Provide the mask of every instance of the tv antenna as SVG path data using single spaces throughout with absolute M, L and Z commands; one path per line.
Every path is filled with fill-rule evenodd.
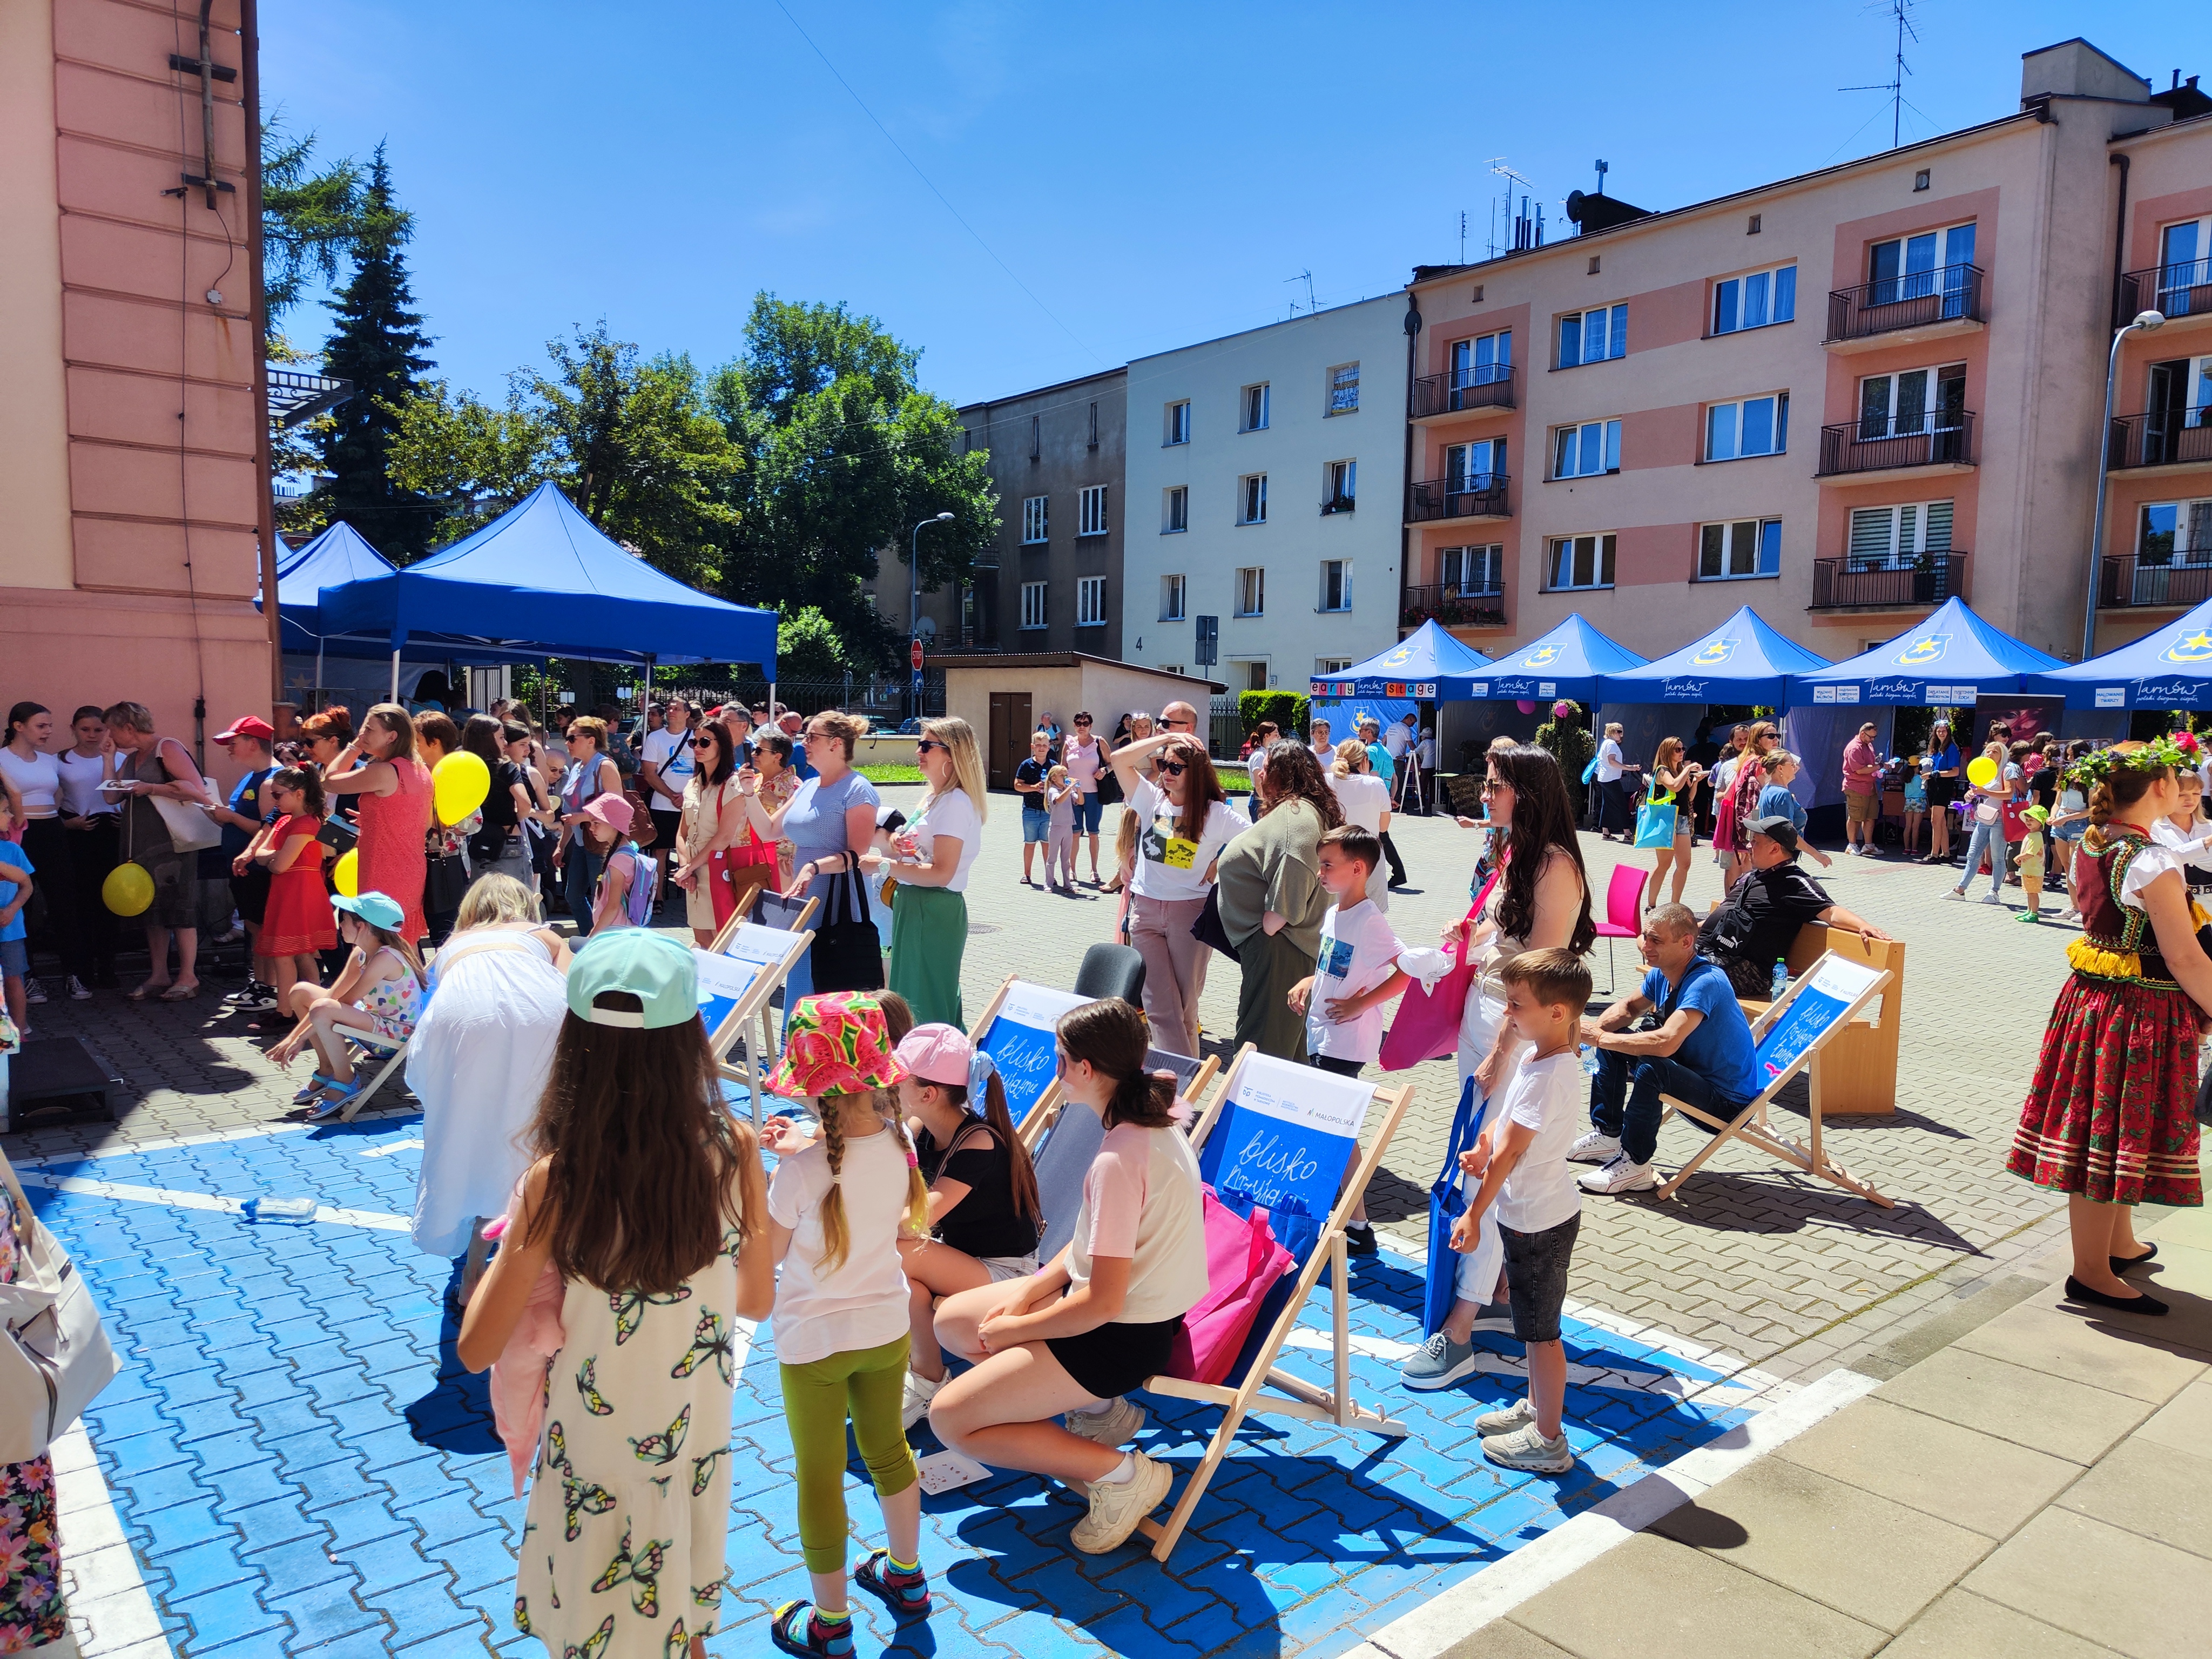
M 1318 310 L 1315 298 L 1311 274 L 1309 269 L 1289 279 L 1285 279 L 1286 283 L 1296 283 L 1302 281 L 1305 283 L 1308 292 L 1308 311 L 1310 314 Z M 1293 318 L 1297 314 L 1297 303 L 1294 297 L 1291 304 L 1291 314 Z
M 1492 204 L 1490 255 L 1495 257 L 1501 252 L 1497 235 L 1502 205 L 1504 223 L 1511 239 L 1510 247 L 1513 252 L 1543 245 L 1540 204 L 1531 213 L 1531 197 L 1536 189 L 1533 184 L 1510 167 L 1503 156 L 1491 159 L 1489 172 L 1507 180 L 1498 203 Z M 1524 191 L 1517 215 L 1514 204 L 1515 185 Z
M 1464 209 L 1459 211 L 1459 263 L 1462 265 L 1466 264 L 1466 244 L 1468 227 L 1468 214 Z
M 1884 0 L 1894 19 L 1895 31 L 1893 79 L 1887 82 L 1843 88 L 1838 90 L 1882 90 L 1889 93 L 1893 106 L 1893 148 L 1898 148 L 1901 141 L 1902 83 L 1906 76 L 1911 73 L 1902 49 L 1909 35 L 1917 46 L 1918 39 L 1907 15 L 1915 0 Z

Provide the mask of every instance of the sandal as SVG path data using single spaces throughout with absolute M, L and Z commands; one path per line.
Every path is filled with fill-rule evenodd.
M 178 984 L 173 985 L 160 994 L 160 1000 L 173 1002 L 195 999 L 199 992 L 201 987 L 196 982 L 188 986 Z
M 918 1572 L 905 1583 L 890 1583 L 889 1551 L 879 1548 L 870 1553 L 854 1570 L 854 1583 L 877 1597 L 896 1616 L 902 1619 L 927 1617 L 931 1608 L 931 1595 L 926 1575 Z
M 304 1119 L 310 1123 L 325 1121 L 338 1115 L 361 1094 L 365 1085 L 362 1079 L 357 1077 L 350 1085 L 331 1080 L 321 1097 L 308 1103 Z
M 151 996 L 159 996 L 173 988 L 173 982 L 166 981 L 157 984 L 149 981 L 125 994 L 128 1000 L 143 1001 Z
M 779 1606 L 771 1616 L 769 1633 L 775 1646 L 794 1656 L 829 1656 L 830 1659 L 846 1659 L 854 1652 L 852 1622 L 848 1619 L 841 1633 L 834 1638 L 825 1634 L 817 1643 L 812 1615 L 812 1603 L 796 1599 Z M 790 1632 L 794 1620 L 798 1620 L 800 1634 L 795 1637 Z
M 311 1074 L 310 1081 L 294 1095 L 291 1104 L 296 1107 L 307 1106 L 321 1095 L 325 1088 L 335 1085 L 335 1080 L 317 1071 Z

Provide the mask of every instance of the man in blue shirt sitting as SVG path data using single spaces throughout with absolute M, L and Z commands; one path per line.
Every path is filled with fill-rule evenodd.
M 1615 1003 L 1599 1018 L 1582 1021 L 1581 1038 L 1597 1050 L 1598 1070 L 1591 1086 L 1592 1128 L 1565 1154 L 1570 1160 L 1602 1166 L 1580 1176 L 1578 1183 L 1585 1192 L 1616 1194 L 1656 1188 L 1661 1182 L 1653 1165 L 1664 1092 L 1723 1119 L 1734 1119 L 1759 1094 L 1752 1033 L 1726 972 L 1697 954 L 1698 921 L 1686 906 L 1669 902 L 1655 908 L 1646 917 L 1638 945 L 1650 967 L 1638 994 Z M 1629 1024 L 1648 1012 L 1655 1016 L 1654 1030 L 1631 1031 Z

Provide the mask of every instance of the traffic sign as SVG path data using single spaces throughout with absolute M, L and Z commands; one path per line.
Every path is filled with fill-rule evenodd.
M 1218 662 L 1218 616 L 1200 614 L 1194 618 L 1196 633 L 1194 662 L 1199 666 L 1212 666 Z
M 918 665 L 912 670 L 911 686 L 912 690 L 918 697 L 924 690 L 924 677 L 922 669 Z
M 909 655 L 910 665 L 917 673 L 922 669 L 924 661 L 924 647 L 921 637 L 917 635 L 911 640 Z

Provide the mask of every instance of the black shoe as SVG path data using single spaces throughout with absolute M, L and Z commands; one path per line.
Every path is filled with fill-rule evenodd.
M 1371 1224 L 1360 1224 L 1346 1226 L 1346 1232 L 1347 1255 L 1358 1257 L 1373 1257 L 1379 1254 L 1379 1247 Z
M 2147 1294 L 2140 1294 L 2133 1297 L 2120 1297 L 2087 1287 L 2069 1273 L 2064 1284 L 2064 1300 L 2144 1316 L 2163 1316 L 2169 1310 L 2166 1304 Z
M 2112 1270 L 2116 1275 L 2123 1273 L 2130 1268 L 2143 1266 L 2154 1261 L 2157 1255 L 2157 1248 L 2154 1243 L 2146 1248 L 2143 1254 L 2132 1257 L 2111 1256 L 2109 1260 Z

